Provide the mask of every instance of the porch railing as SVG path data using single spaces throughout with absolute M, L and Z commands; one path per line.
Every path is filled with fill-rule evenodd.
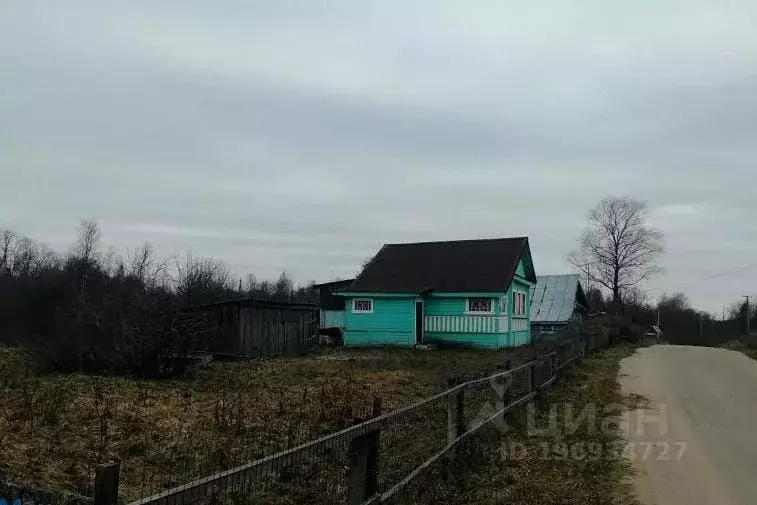
M 507 316 L 491 315 L 493 316 L 479 315 L 426 315 L 424 321 L 425 327 L 425 331 L 431 333 L 502 333 L 509 331 L 509 321 Z

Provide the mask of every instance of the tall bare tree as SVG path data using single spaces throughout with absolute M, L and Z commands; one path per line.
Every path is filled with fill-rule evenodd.
M 78 231 L 78 237 L 73 249 L 71 258 L 74 262 L 79 271 L 80 283 L 80 295 L 83 297 L 87 289 L 87 285 L 89 277 L 92 271 L 98 267 L 98 248 L 101 235 L 101 229 L 96 221 L 88 219 L 81 219 Z
M 661 270 L 656 263 L 657 256 L 663 252 L 663 234 L 647 224 L 648 208 L 647 203 L 628 197 L 606 197 L 589 213 L 587 225 L 580 238 L 578 250 L 568 255 L 567 260 L 592 280 L 611 291 L 614 307 L 618 308 L 623 293 L 639 285 L 643 281 Z
M 149 242 L 145 242 L 142 246 L 128 252 L 125 267 L 126 274 L 133 279 L 138 280 L 147 288 L 153 289 L 159 285 L 165 284 L 167 275 L 167 260 L 158 257 L 153 247 Z
M 89 263 L 95 260 L 99 243 L 101 236 L 101 230 L 99 225 L 96 221 L 88 219 L 81 219 L 78 231 L 78 236 L 77 241 L 74 247 L 74 253 L 78 259 L 84 262 Z
M 193 256 L 191 252 L 175 258 L 175 272 L 174 289 L 182 304 L 189 305 L 208 303 L 220 300 L 229 294 L 235 287 L 228 267 L 222 262 L 215 259 Z
M 15 233 L 10 230 L 3 230 L 0 236 L 0 273 L 11 272 L 12 257 L 14 253 L 14 243 L 16 239 Z

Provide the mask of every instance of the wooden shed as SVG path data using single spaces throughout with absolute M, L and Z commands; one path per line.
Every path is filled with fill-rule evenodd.
M 319 290 L 320 326 L 321 331 L 337 330 L 341 333 L 344 328 L 346 298 L 336 294 L 337 291 L 349 287 L 354 281 L 354 279 L 347 279 L 318 284 L 313 286 Z
M 294 356 L 307 352 L 317 343 L 319 308 L 313 305 L 263 301 L 245 298 L 224 301 L 190 308 L 186 311 L 209 323 L 210 330 L 202 336 L 203 342 L 199 342 L 197 347 L 215 355 L 235 357 Z
M 581 320 L 588 311 L 588 301 L 580 282 L 579 276 L 575 274 L 555 275 L 538 276 L 536 285 L 531 288 L 531 324 L 534 335 L 539 338 L 549 338 L 555 335 L 570 324 Z

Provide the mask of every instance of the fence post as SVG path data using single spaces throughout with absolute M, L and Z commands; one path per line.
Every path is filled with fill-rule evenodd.
M 533 360 L 529 368 L 529 393 L 537 392 L 536 373 L 536 366 L 537 362 Z
M 94 505 L 118 505 L 118 492 L 120 476 L 120 460 L 113 460 L 106 464 L 100 465 L 96 468 L 94 496 Z
M 448 445 L 454 442 L 458 438 L 457 413 L 457 394 L 451 394 L 447 396 L 447 441 Z
M 378 490 L 378 469 L 379 455 L 380 433 L 380 428 L 372 432 L 372 439 L 369 447 L 367 471 L 367 481 L 366 490 L 368 497 L 373 496 Z M 379 417 L 382 413 L 382 399 L 379 397 L 374 397 L 372 416 L 374 418 Z
M 348 505 L 359 505 L 378 492 L 378 473 L 380 425 L 368 432 L 354 438 L 350 445 L 350 464 L 348 476 Z M 372 418 L 380 416 L 382 408 L 381 398 L 375 396 L 373 404 Z
M 559 375 L 559 365 L 558 354 L 556 350 L 555 352 L 551 359 L 552 359 L 552 377 L 558 377 Z
M 498 397 L 499 395 L 497 406 L 498 410 L 502 410 L 506 408 L 510 403 L 511 399 L 511 386 L 514 381 L 511 374 L 505 377 L 504 381 L 501 385 L 502 389 L 500 395 L 497 391 Z M 511 362 L 508 360 L 505 366 L 505 370 L 508 371 L 511 369 Z M 499 421 L 502 422 L 504 421 L 506 414 L 504 411 Z
M 457 438 L 463 434 L 467 431 L 465 419 L 465 391 L 462 387 L 456 394 L 456 428 Z

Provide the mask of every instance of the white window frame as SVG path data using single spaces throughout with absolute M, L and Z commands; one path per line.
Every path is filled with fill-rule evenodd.
M 472 297 L 466 299 L 466 312 L 465 310 L 466 315 L 491 315 L 495 313 L 494 302 L 492 298 L 488 297 Z M 471 300 L 485 300 L 483 299 L 489 300 L 489 311 L 472 311 L 470 304 Z
M 508 315 L 509 301 L 509 296 L 505 295 L 500 297 L 500 314 L 504 315 Z
M 524 291 L 514 290 L 513 293 L 513 316 L 522 317 L 527 317 L 528 312 L 527 303 L 527 295 Z M 516 295 L 518 297 L 522 296 L 522 312 L 517 312 L 518 304 L 515 299 Z
M 358 314 L 369 314 L 374 313 L 374 300 L 371 298 L 352 298 L 352 312 Z M 365 310 L 357 309 L 356 305 L 359 302 L 366 302 L 370 303 L 370 310 Z

